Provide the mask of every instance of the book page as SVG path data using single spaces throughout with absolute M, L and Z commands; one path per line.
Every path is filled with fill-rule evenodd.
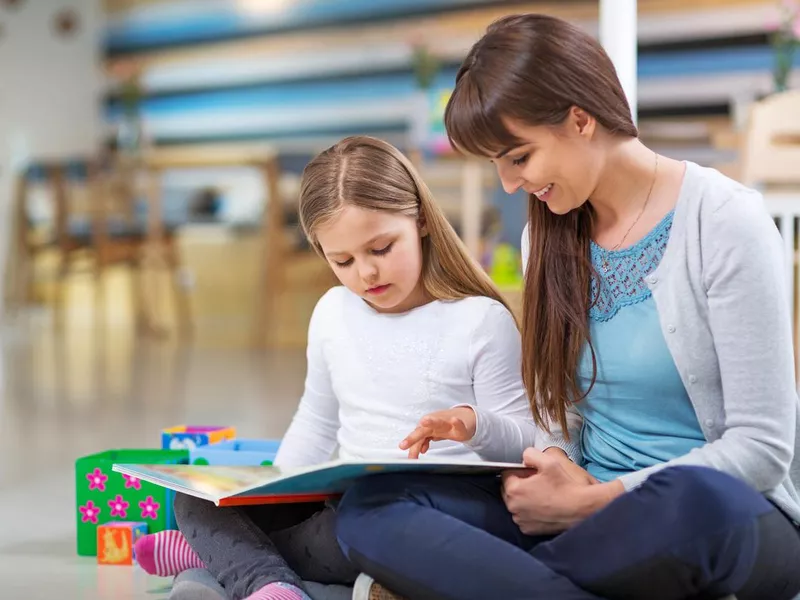
M 255 486 L 260 486 L 285 476 L 280 467 L 270 466 L 211 466 L 189 465 L 160 465 L 114 465 L 114 470 L 177 491 L 217 502 L 222 498 L 242 492 Z

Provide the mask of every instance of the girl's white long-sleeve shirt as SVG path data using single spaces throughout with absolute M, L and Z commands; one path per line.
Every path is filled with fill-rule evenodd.
M 484 297 L 472 297 L 456 301 L 435 301 L 402 314 L 381 314 L 343 286 L 329 290 L 316 305 L 309 327 L 305 389 L 297 411 L 281 445 L 275 463 L 284 466 L 305 466 L 329 460 L 338 446 L 340 458 L 359 460 L 399 459 L 408 455 L 397 446 L 425 414 L 466 404 L 474 409 L 477 416 L 477 433 L 467 445 L 449 441 L 433 442 L 427 456 L 440 459 L 520 462 L 524 449 L 535 445 L 537 433 L 521 379 L 521 339 L 511 314 L 500 302 Z

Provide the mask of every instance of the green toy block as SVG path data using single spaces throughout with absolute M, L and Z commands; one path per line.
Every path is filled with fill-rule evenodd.
M 80 458 L 76 462 L 76 489 L 77 553 L 82 556 L 97 556 L 97 527 L 110 521 L 147 522 L 150 533 L 176 528 L 172 507 L 174 492 L 158 486 L 112 471 L 113 465 L 117 463 L 136 464 L 189 464 L 189 451 L 183 450 L 120 449 L 108 451 Z

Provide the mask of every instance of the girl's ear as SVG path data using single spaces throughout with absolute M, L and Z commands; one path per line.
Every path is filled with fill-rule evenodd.
M 427 223 L 424 214 L 420 213 L 420 214 L 417 220 L 418 228 L 420 233 L 420 237 L 423 238 L 428 236 Z

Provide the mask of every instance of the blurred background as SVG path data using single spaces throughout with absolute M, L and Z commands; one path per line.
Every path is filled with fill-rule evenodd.
M 312 156 L 348 134 L 371 134 L 393 142 L 413 159 L 466 245 L 517 307 L 520 293 L 519 239 L 526 216 L 525 197 L 504 194 L 489 163 L 454 155 L 445 139 L 441 117 L 461 59 L 491 21 L 511 13 L 542 12 L 565 18 L 598 35 L 612 55 L 636 112 L 643 141 L 662 154 L 711 166 L 765 191 L 767 205 L 784 237 L 790 303 L 796 310 L 795 275 L 800 189 L 800 95 L 800 1 L 712 0 L 39 0 L 0 0 L 0 255 L 2 295 L 0 430 L 0 574 L 13 598 L 46 598 L 56 589 L 68 598 L 145 597 L 164 592 L 163 583 L 75 558 L 74 459 L 107 449 L 157 446 L 161 429 L 182 423 L 232 425 L 249 437 L 281 437 L 303 390 L 305 330 L 315 302 L 334 282 L 326 265 L 311 252 L 298 227 L 297 202 L 300 172 Z

